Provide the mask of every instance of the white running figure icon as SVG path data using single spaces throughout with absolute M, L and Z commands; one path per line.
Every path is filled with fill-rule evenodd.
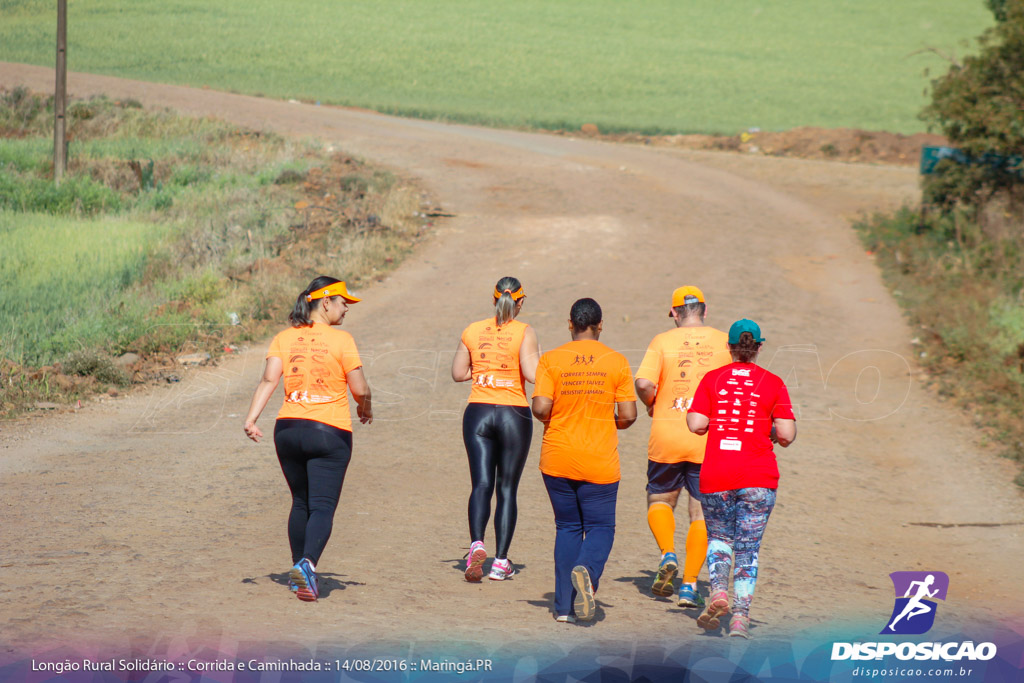
M 908 620 L 915 616 L 930 612 L 933 609 L 928 605 L 921 602 L 923 597 L 934 597 L 939 591 L 938 587 L 933 591 L 929 591 L 929 587 L 934 583 L 935 579 L 934 575 L 930 574 L 922 581 L 915 581 L 910 583 L 904 597 L 911 597 L 903 610 L 892 622 L 888 627 L 890 631 L 894 631 L 894 627 L 897 622 L 905 616 Z M 915 591 L 915 586 L 917 587 L 915 595 L 911 596 L 911 592 Z

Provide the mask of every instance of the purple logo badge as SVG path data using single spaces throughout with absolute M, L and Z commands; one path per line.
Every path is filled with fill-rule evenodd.
M 945 600 L 949 585 L 949 576 L 943 572 L 935 571 L 902 571 L 890 573 L 890 577 L 893 581 L 896 597 L 893 611 L 886 626 L 880 633 L 885 634 L 917 635 L 926 633 L 933 626 L 937 604 L 934 599 Z

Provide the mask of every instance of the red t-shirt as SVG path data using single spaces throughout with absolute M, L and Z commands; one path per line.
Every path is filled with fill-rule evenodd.
M 779 377 L 754 364 L 735 362 L 706 374 L 696 389 L 689 412 L 704 415 L 710 419 L 705 455 L 700 477 L 700 492 L 709 493 L 755 487 L 777 488 L 779 472 L 770 437 L 773 419 L 795 419 L 787 388 Z

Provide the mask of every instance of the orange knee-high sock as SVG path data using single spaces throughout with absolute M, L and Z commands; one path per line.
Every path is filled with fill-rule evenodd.
M 674 552 L 674 544 L 675 524 L 674 511 L 669 504 L 662 502 L 656 502 L 649 505 L 647 516 L 650 528 L 662 553 Z
M 708 544 L 706 526 L 703 520 L 691 522 L 687 535 L 683 577 L 683 583 L 695 583 L 701 568 L 706 558 Z

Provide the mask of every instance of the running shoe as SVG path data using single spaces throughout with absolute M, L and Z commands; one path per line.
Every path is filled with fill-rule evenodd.
M 571 572 L 571 581 L 576 593 L 574 608 L 578 620 L 587 621 L 594 619 L 596 609 L 596 601 L 590 575 L 588 569 L 581 565 L 576 565 Z
M 697 619 L 697 624 L 702 628 L 709 631 L 718 629 L 720 625 L 719 617 L 729 613 L 729 605 L 728 596 L 725 591 L 712 592 L 706 611 L 701 614 Z
M 651 591 L 654 595 L 670 597 L 673 593 L 673 583 L 678 571 L 678 561 L 675 553 L 669 552 L 664 554 L 658 569 L 656 577 L 652 586 Z
M 749 617 L 735 613 L 731 618 L 729 626 L 729 637 L 740 637 L 745 639 L 749 639 Z
M 291 569 L 290 574 L 291 581 L 297 586 L 296 595 L 300 600 L 307 601 L 317 601 L 319 593 L 317 577 L 312 565 L 308 559 L 303 558 Z
M 469 553 L 467 557 L 467 565 L 465 571 L 465 580 L 471 582 L 481 582 L 483 575 L 483 565 L 487 557 L 483 542 L 479 541 L 474 541 L 471 545 Z
M 563 623 L 575 624 L 577 620 L 575 616 L 571 615 L 560 615 L 556 617 L 556 622 Z
M 697 591 L 695 585 L 689 584 L 682 584 L 679 589 L 677 599 L 677 605 L 681 607 L 700 608 L 704 606 L 705 602 L 703 598 Z
M 506 579 L 517 573 L 513 564 L 507 559 L 495 559 L 493 563 L 488 577 L 490 580 L 501 581 Z

